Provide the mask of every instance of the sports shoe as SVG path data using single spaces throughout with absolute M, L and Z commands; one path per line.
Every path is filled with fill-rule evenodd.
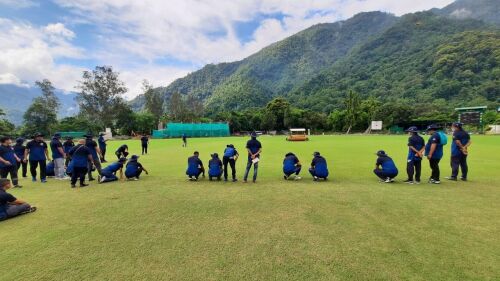
M 440 181 L 432 179 L 430 179 L 429 182 L 431 184 L 440 184 Z
M 238 180 L 237 179 L 233 179 L 232 182 L 237 182 Z
M 20 185 L 15 185 L 14 188 L 22 188 L 22 186 Z
M 72 184 L 71 187 L 72 188 L 76 188 L 76 185 Z
M 412 180 L 406 180 L 404 181 L 403 182 L 403 183 L 410 184 L 414 184 L 414 181 Z
M 36 182 L 37 181 L 36 177 L 32 177 L 32 182 Z
M 452 176 L 448 177 L 445 177 L 445 179 L 452 181 L 457 181 L 457 178 L 455 177 L 450 177 Z
M 80 184 L 81 189 L 83 187 L 87 187 L 90 185 L 88 184 Z
M 283 176 L 284 180 L 288 180 L 288 176 L 285 175 Z
M 467 181 L 467 178 L 462 178 L 464 177 L 460 178 L 461 181 Z
M 303 179 L 299 176 L 295 176 L 294 180 L 300 180 Z
M 102 183 L 107 179 L 105 178 L 107 177 L 103 176 L 101 177 L 100 178 L 98 182 L 100 183 Z
M 47 183 L 47 180 L 45 179 L 41 179 L 41 183 Z
M 314 176 L 313 179 L 314 181 L 318 181 L 320 179 L 316 176 Z
M 419 179 L 418 181 L 414 181 L 414 184 L 418 184 L 417 185 L 421 183 Z

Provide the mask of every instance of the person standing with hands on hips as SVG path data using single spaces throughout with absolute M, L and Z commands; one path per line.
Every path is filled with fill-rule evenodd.
M 253 183 L 255 183 L 257 179 L 258 169 L 258 164 L 260 160 L 260 154 L 262 151 L 262 147 L 261 143 L 257 140 L 257 135 L 254 131 L 253 133 L 252 131 L 251 138 L 247 143 L 246 147 L 248 152 L 248 160 L 244 177 L 244 182 L 246 183 L 247 181 L 249 172 L 252 165 L 254 166 Z

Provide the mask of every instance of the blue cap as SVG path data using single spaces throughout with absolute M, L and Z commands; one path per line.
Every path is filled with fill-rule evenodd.
M 60 133 L 56 133 L 56 135 L 55 133 L 53 137 L 56 138 L 61 138 L 61 134 Z
M 257 137 L 257 133 L 256 132 L 252 132 L 250 136 L 253 138 L 256 138 Z
M 131 160 L 136 160 L 140 157 L 137 155 L 132 155 L 131 158 Z
M 412 126 L 410 127 L 405 131 L 408 132 L 418 132 L 419 131 L 417 127 L 416 126 Z
M 16 141 L 16 143 L 23 143 L 25 140 L 22 138 L 17 138 Z
M 427 131 L 433 130 L 437 130 L 441 129 L 441 126 L 434 124 L 432 124 L 427 127 Z
M 459 122 L 455 122 L 451 125 L 459 128 L 462 128 L 463 124 L 464 123 Z

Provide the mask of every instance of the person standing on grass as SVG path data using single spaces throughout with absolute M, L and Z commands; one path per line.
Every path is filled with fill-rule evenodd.
M 144 170 L 147 176 L 149 173 L 143 166 L 142 164 L 138 162 L 139 156 L 135 155 L 133 155 L 126 165 L 125 173 L 125 177 L 128 179 L 139 180 L 140 176 Z
M 228 164 L 230 165 L 232 174 L 232 181 L 235 182 L 237 181 L 236 176 L 236 171 L 235 164 L 239 156 L 239 155 L 233 144 L 228 144 L 224 151 L 223 160 L 223 165 L 224 181 L 228 181 Z
M 184 132 L 182 135 L 183 146 L 182 144 L 183 147 L 187 147 L 187 136 Z
M 85 183 L 85 178 L 88 171 L 88 163 L 94 162 L 93 161 L 92 153 L 86 145 L 86 139 L 80 139 L 77 146 L 75 146 L 67 153 L 71 156 L 71 161 L 68 166 L 67 173 L 71 174 L 71 188 L 76 188 L 76 183 L 79 178 L 80 187 L 85 187 L 89 185 Z
M 423 138 L 418 134 L 418 127 L 413 126 L 405 130 L 409 133 L 408 146 L 409 150 L 407 158 L 407 171 L 408 179 L 403 182 L 410 184 L 420 184 L 421 178 L 421 166 L 422 158 L 424 154 L 425 150 L 425 142 Z
M 194 156 L 189 157 L 188 160 L 188 167 L 186 171 L 186 175 L 187 175 L 190 181 L 197 181 L 201 173 L 202 175 L 203 173 L 203 177 L 205 177 L 205 170 L 203 164 L 203 163 L 199 157 L 199 152 L 195 151 L 193 155 Z
M 383 150 L 379 150 L 376 154 L 378 156 L 375 167 L 374 172 L 380 179 L 381 181 L 386 183 L 390 183 L 394 182 L 394 178 L 398 175 L 398 170 L 394 162 L 391 157 L 388 156 Z
M 43 134 L 37 133 L 32 141 L 27 143 L 26 148 L 24 160 L 25 162 L 29 160 L 30 167 L 30 171 L 32 176 L 32 181 L 35 182 L 37 181 L 37 168 L 40 167 L 40 178 L 42 183 L 47 183 L 46 176 L 46 165 L 47 160 L 50 161 L 50 158 L 48 152 L 48 148 L 47 144 L 43 141 Z
M 210 159 L 208 163 L 209 169 L 208 173 L 209 177 L 209 179 L 211 182 L 213 178 L 216 178 L 220 182 L 223 171 L 223 164 L 219 157 L 218 153 L 215 153 L 211 155 L 212 159 Z
M 17 140 L 16 138 L 16 143 L 14 146 L 14 151 L 20 161 L 17 164 L 18 176 L 19 174 L 19 170 L 22 166 L 22 174 L 23 178 L 27 178 L 27 164 L 24 160 L 25 150 L 26 152 L 26 147 L 24 144 L 24 139 L 22 138 L 18 138 Z
M 8 137 L 2 137 L 0 140 L 0 177 L 4 179 L 10 174 L 11 179 L 14 187 L 21 188 L 18 182 L 18 172 L 17 163 L 22 161 L 16 154 L 12 146 L 12 140 Z
M 322 179 L 327 180 L 329 173 L 327 163 L 325 158 L 320 155 L 320 152 L 314 152 L 313 155 L 314 157 L 311 163 L 311 167 L 309 171 L 312 176 L 314 181 L 319 181 L 317 180 Z
M 33 206 L 31 206 L 27 203 L 6 192 L 12 187 L 11 181 L 7 179 L 2 178 L 0 181 L 0 221 L 15 217 L 19 215 L 35 212 L 37 208 Z
M 66 155 L 65 164 L 66 168 L 69 164 L 70 160 L 69 150 L 70 152 L 71 150 L 75 145 L 72 137 L 67 137 L 65 141 L 62 145 L 63 145 L 63 149 Z
M 448 180 L 456 181 L 459 173 L 459 169 L 461 169 L 462 174 L 460 179 L 463 181 L 467 181 L 468 168 L 467 159 L 468 152 L 468 148 L 471 144 L 470 135 L 463 128 L 463 124 L 458 122 L 454 122 L 452 126 L 453 134 L 453 141 L 451 145 L 451 163 L 452 173 L 450 177 L 447 177 Z
M 88 161 L 88 173 L 89 181 L 93 181 L 95 180 L 92 175 L 92 172 L 94 166 L 97 171 L 99 175 L 101 172 L 102 166 L 101 168 L 100 158 L 102 158 L 102 155 L 97 143 L 93 140 L 93 138 L 92 134 L 88 134 L 84 137 L 86 137 L 86 141 L 85 146 L 88 148 L 92 155 L 92 161 Z
M 440 170 L 439 163 L 443 156 L 443 146 L 446 141 L 442 138 L 446 138 L 445 134 L 438 131 L 442 128 L 440 126 L 433 124 L 427 127 L 427 134 L 430 135 L 429 139 L 425 147 L 425 155 L 429 161 L 430 167 L 432 171 L 431 176 L 428 183 L 435 184 L 440 184 Z
M 300 180 L 301 178 L 299 175 L 302 166 L 299 160 L 295 154 L 291 152 L 290 152 L 285 155 L 285 157 L 283 162 L 283 166 L 284 180 L 288 180 L 292 174 L 295 174 L 294 180 Z
M 99 179 L 99 183 L 104 183 L 108 182 L 117 181 L 118 179 L 123 180 L 123 165 L 126 163 L 127 159 L 123 157 L 116 162 L 109 165 L 103 169 L 102 168 L 101 174 Z M 119 172 L 119 179 L 115 174 Z
M 257 140 L 257 134 L 254 132 L 251 133 L 251 138 L 247 143 L 246 147 L 248 152 L 248 157 L 247 164 L 244 177 L 244 181 L 246 184 L 248 177 L 251 166 L 254 165 L 253 183 L 255 183 L 257 179 L 259 160 L 260 162 L 260 154 L 262 151 L 262 147 L 261 143 Z
M 100 160 L 102 163 L 106 163 L 105 157 L 107 145 L 107 141 L 104 137 L 105 134 L 104 133 L 100 133 L 99 135 L 98 142 L 99 149 L 101 150 L 101 156 L 102 156 Z
M 52 151 L 52 157 L 54 164 L 54 175 L 55 179 L 60 180 L 61 180 L 65 179 L 65 168 L 64 170 L 65 165 L 64 160 L 66 157 L 63 147 L 63 146 L 60 140 L 61 136 L 60 134 L 55 134 L 52 139 L 50 143 L 51 153 Z
M 148 149 L 149 139 L 147 135 L 143 134 L 141 138 L 142 155 L 147 154 L 148 154 Z
M 128 150 L 128 146 L 125 144 L 123 144 L 116 150 L 115 155 L 117 156 L 118 160 L 123 157 L 126 158 L 129 154 Z

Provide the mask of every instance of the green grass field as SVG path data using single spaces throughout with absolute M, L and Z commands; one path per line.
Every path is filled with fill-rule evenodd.
M 324 280 L 500 280 L 500 137 L 474 136 L 469 158 L 470 182 L 445 182 L 440 186 L 424 184 L 411 186 L 401 183 L 405 178 L 406 136 L 317 136 L 308 142 L 292 143 L 284 141 L 284 137 L 262 136 L 263 148 L 258 183 L 241 183 L 246 157 L 244 150 L 245 138 L 189 139 L 189 148 L 182 148 L 180 140 L 152 140 L 150 154 L 140 160 L 152 173 L 138 182 L 118 182 L 71 190 L 68 182 L 51 181 L 44 185 L 23 180 L 24 189 L 10 191 L 16 196 L 37 206 L 39 210 L 35 213 L 0 223 L 0 280 Z M 206 180 L 188 183 L 185 176 L 186 159 L 195 150 L 199 150 L 203 161 L 207 163 L 210 152 L 221 152 L 228 143 L 234 143 L 243 156 L 237 163 L 239 183 L 210 182 Z M 283 181 L 281 170 L 282 158 L 286 152 L 294 151 L 306 167 L 310 163 L 312 152 L 318 150 L 328 159 L 331 176 L 329 182 L 313 182 L 305 168 L 300 182 Z M 400 173 L 395 184 L 380 184 L 372 173 L 377 149 L 384 149 L 396 160 Z M 443 178 L 450 173 L 448 144 L 441 166 Z M 131 152 L 139 153 L 139 141 L 128 141 Z M 114 159 L 113 151 L 121 142 L 110 143 L 108 159 Z M 426 160 L 423 166 L 423 179 L 428 178 L 430 171 Z

